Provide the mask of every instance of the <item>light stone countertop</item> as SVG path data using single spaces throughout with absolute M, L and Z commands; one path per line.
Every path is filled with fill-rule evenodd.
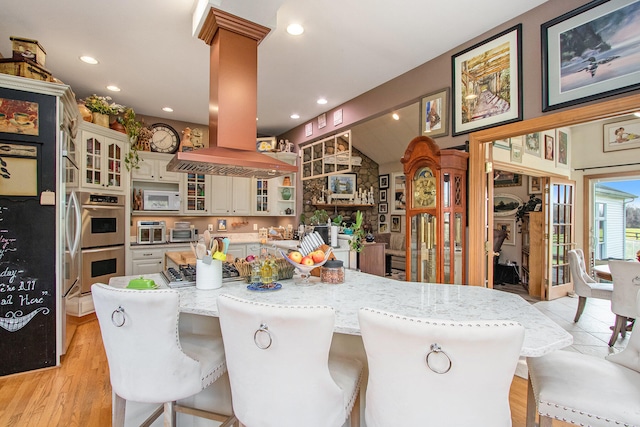
M 573 339 L 570 334 L 518 295 L 496 290 L 472 286 L 419 283 L 399 281 L 346 269 L 345 283 L 338 285 L 321 284 L 318 277 L 311 277 L 312 285 L 301 285 L 297 275 L 292 279 L 282 281 L 282 290 L 270 292 L 255 292 L 247 290 L 245 282 L 224 283 L 221 288 L 213 290 L 199 290 L 193 287 L 179 289 L 181 312 L 218 317 L 216 298 L 222 294 L 233 295 L 247 300 L 286 305 L 324 305 L 333 307 L 336 313 L 335 332 L 343 334 L 360 335 L 357 313 L 360 308 L 368 307 L 406 316 L 448 320 L 502 320 L 517 321 L 525 327 L 525 337 L 520 356 L 537 357 L 572 344 Z M 124 289 L 130 280 L 139 276 L 113 277 L 108 284 Z M 165 287 L 163 277 L 159 274 L 144 275 Z

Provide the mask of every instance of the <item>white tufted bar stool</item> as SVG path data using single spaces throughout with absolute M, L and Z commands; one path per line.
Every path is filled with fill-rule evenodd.
M 222 294 L 217 300 L 220 322 L 224 343 L 234 411 L 241 425 L 249 427 L 338 427 L 343 425 L 351 414 L 351 426 L 359 426 L 359 389 L 364 365 L 359 360 L 336 357 L 329 355 L 334 328 L 335 314 L 331 307 L 321 306 L 289 306 L 252 302 Z
M 610 347 L 614 345 L 619 334 L 625 339 L 626 334 L 627 320 L 638 318 L 638 310 L 635 304 L 636 298 L 640 289 L 640 263 L 635 261 L 610 260 L 608 264 L 610 269 L 613 283 L 613 290 L 611 302 L 611 310 L 616 316 L 614 328 L 609 343 Z
M 544 356 L 535 358 L 527 358 L 529 373 L 529 384 L 527 408 L 527 427 L 534 427 L 537 412 L 540 427 L 551 427 L 554 419 L 581 426 L 602 427 L 625 427 L 640 426 L 640 330 L 636 322 L 627 347 L 621 352 L 602 358 L 574 352 L 559 350 Z M 635 303 L 640 311 L 640 297 Z
M 359 321 L 368 362 L 369 376 L 366 394 L 365 419 L 368 427 L 411 426 L 506 427 L 512 426 L 509 402 L 509 393 L 524 338 L 524 327 L 513 321 L 452 321 L 407 317 L 369 308 L 359 310 Z
M 568 250 L 568 252 L 571 275 L 574 285 L 574 291 L 579 297 L 578 307 L 575 315 L 574 322 L 578 321 L 586 305 L 587 298 L 596 298 L 608 300 L 612 299 L 613 283 L 599 283 L 588 275 L 582 249 Z
M 226 372 L 223 343 L 221 339 L 193 334 L 178 334 L 179 306 L 179 293 L 174 290 L 141 290 L 119 289 L 103 284 L 93 284 L 91 290 L 108 362 L 113 396 L 112 426 L 124 426 L 126 401 L 163 404 L 142 425 L 148 425 L 164 412 L 164 426 L 174 426 L 176 421 L 176 411 L 183 412 L 223 422 L 222 426 L 230 426 L 237 421 L 234 416 L 224 415 L 178 405 L 175 401 L 195 395 L 213 383 Z

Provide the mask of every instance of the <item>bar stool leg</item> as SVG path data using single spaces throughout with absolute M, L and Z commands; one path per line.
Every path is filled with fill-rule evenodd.
M 124 427 L 125 417 L 126 400 L 119 396 L 114 392 L 112 394 L 112 427 Z

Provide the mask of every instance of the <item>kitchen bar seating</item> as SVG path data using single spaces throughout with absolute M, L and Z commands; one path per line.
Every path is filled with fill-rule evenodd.
M 364 307 L 359 312 L 360 327 L 368 362 L 369 376 L 366 393 L 365 420 L 368 427 L 409 426 L 504 427 L 511 427 L 509 393 L 524 338 L 525 328 L 517 322 L 498 320 L 457 321 L 408 317 Z
M 359 426 L 359 391 L 364 365 L 358 360 L 333 356 L 329 354 L 334 328 L 335 314 L 331 306 L 295 306 L 253 302 L 227 295 L 221 295 L 217 299 L 221 330 L 225 348 L 234 412 L 241 424 L 248 427 L 276 426 L 281 427 L 341 427 L 350 416 L 351 426 Z
M 612 335 L 609 341 L 609 346 L 612 347 L 615 343 L 619 333 L 624 339 L 626 335 L 627 320 L 637 319 L 638 309 L 635 303 L 640 287 L 640 263 L 635 261 L 610 260 L 609 263 L 613 284 L 613 289 L 611 303 L 611 310 L 616 316 L 615 324 Z
M 221 426 L 230 426 L 237 421 L 234 416 L 224 415 L 178 405 L 176 401 L 193 396 L 220 378 L 226 371 L 222 339 L 192 334 L 178 333 L 179 307 L 179 293 L 174 290 L 142 290 L 120 289 L 102 284 L 94 284 L 91 289 L 109 366 L 113 397 L 112 426 L 124 426 L 126 401 L 163 404 L 142 425 L 148 425 L 164 411 L 164 426 L 176 426 L 176 411 L 224 422 Z
M 612 296 L 613 286 L 611 283 L 600 283 L 588 275 L 582 249 L 568 250 L 570 268 L 575 292 L 579 297 L 578 307 L 575 315 L 574 322 L 578 321 L 586 305 L 587 298 L 597 298 L 611 300 Z

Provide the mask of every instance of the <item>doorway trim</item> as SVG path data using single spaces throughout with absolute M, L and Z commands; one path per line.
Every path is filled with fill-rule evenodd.
M 493 216 L 487 209 L 487 198 L 492 197 L 493 187 L 487 188 L 487 178 L 488 174 L 485 168 L 485 154 L 488 144 L 496 140 L 562 127 L 580 124 L 596 120 L 600 120 L 635 112 L 640 109 L 640 94 L 636 94 L 550 114 L 469 134 L 469 181 L 468 188 L 469 248 L 468 252 L 469 266 L 468 284 L 476 286 L 483 286 L 492 285 L 492 279 L 487 277 L 487 266 L 491 249 L 485 230 L 493 230 Z

